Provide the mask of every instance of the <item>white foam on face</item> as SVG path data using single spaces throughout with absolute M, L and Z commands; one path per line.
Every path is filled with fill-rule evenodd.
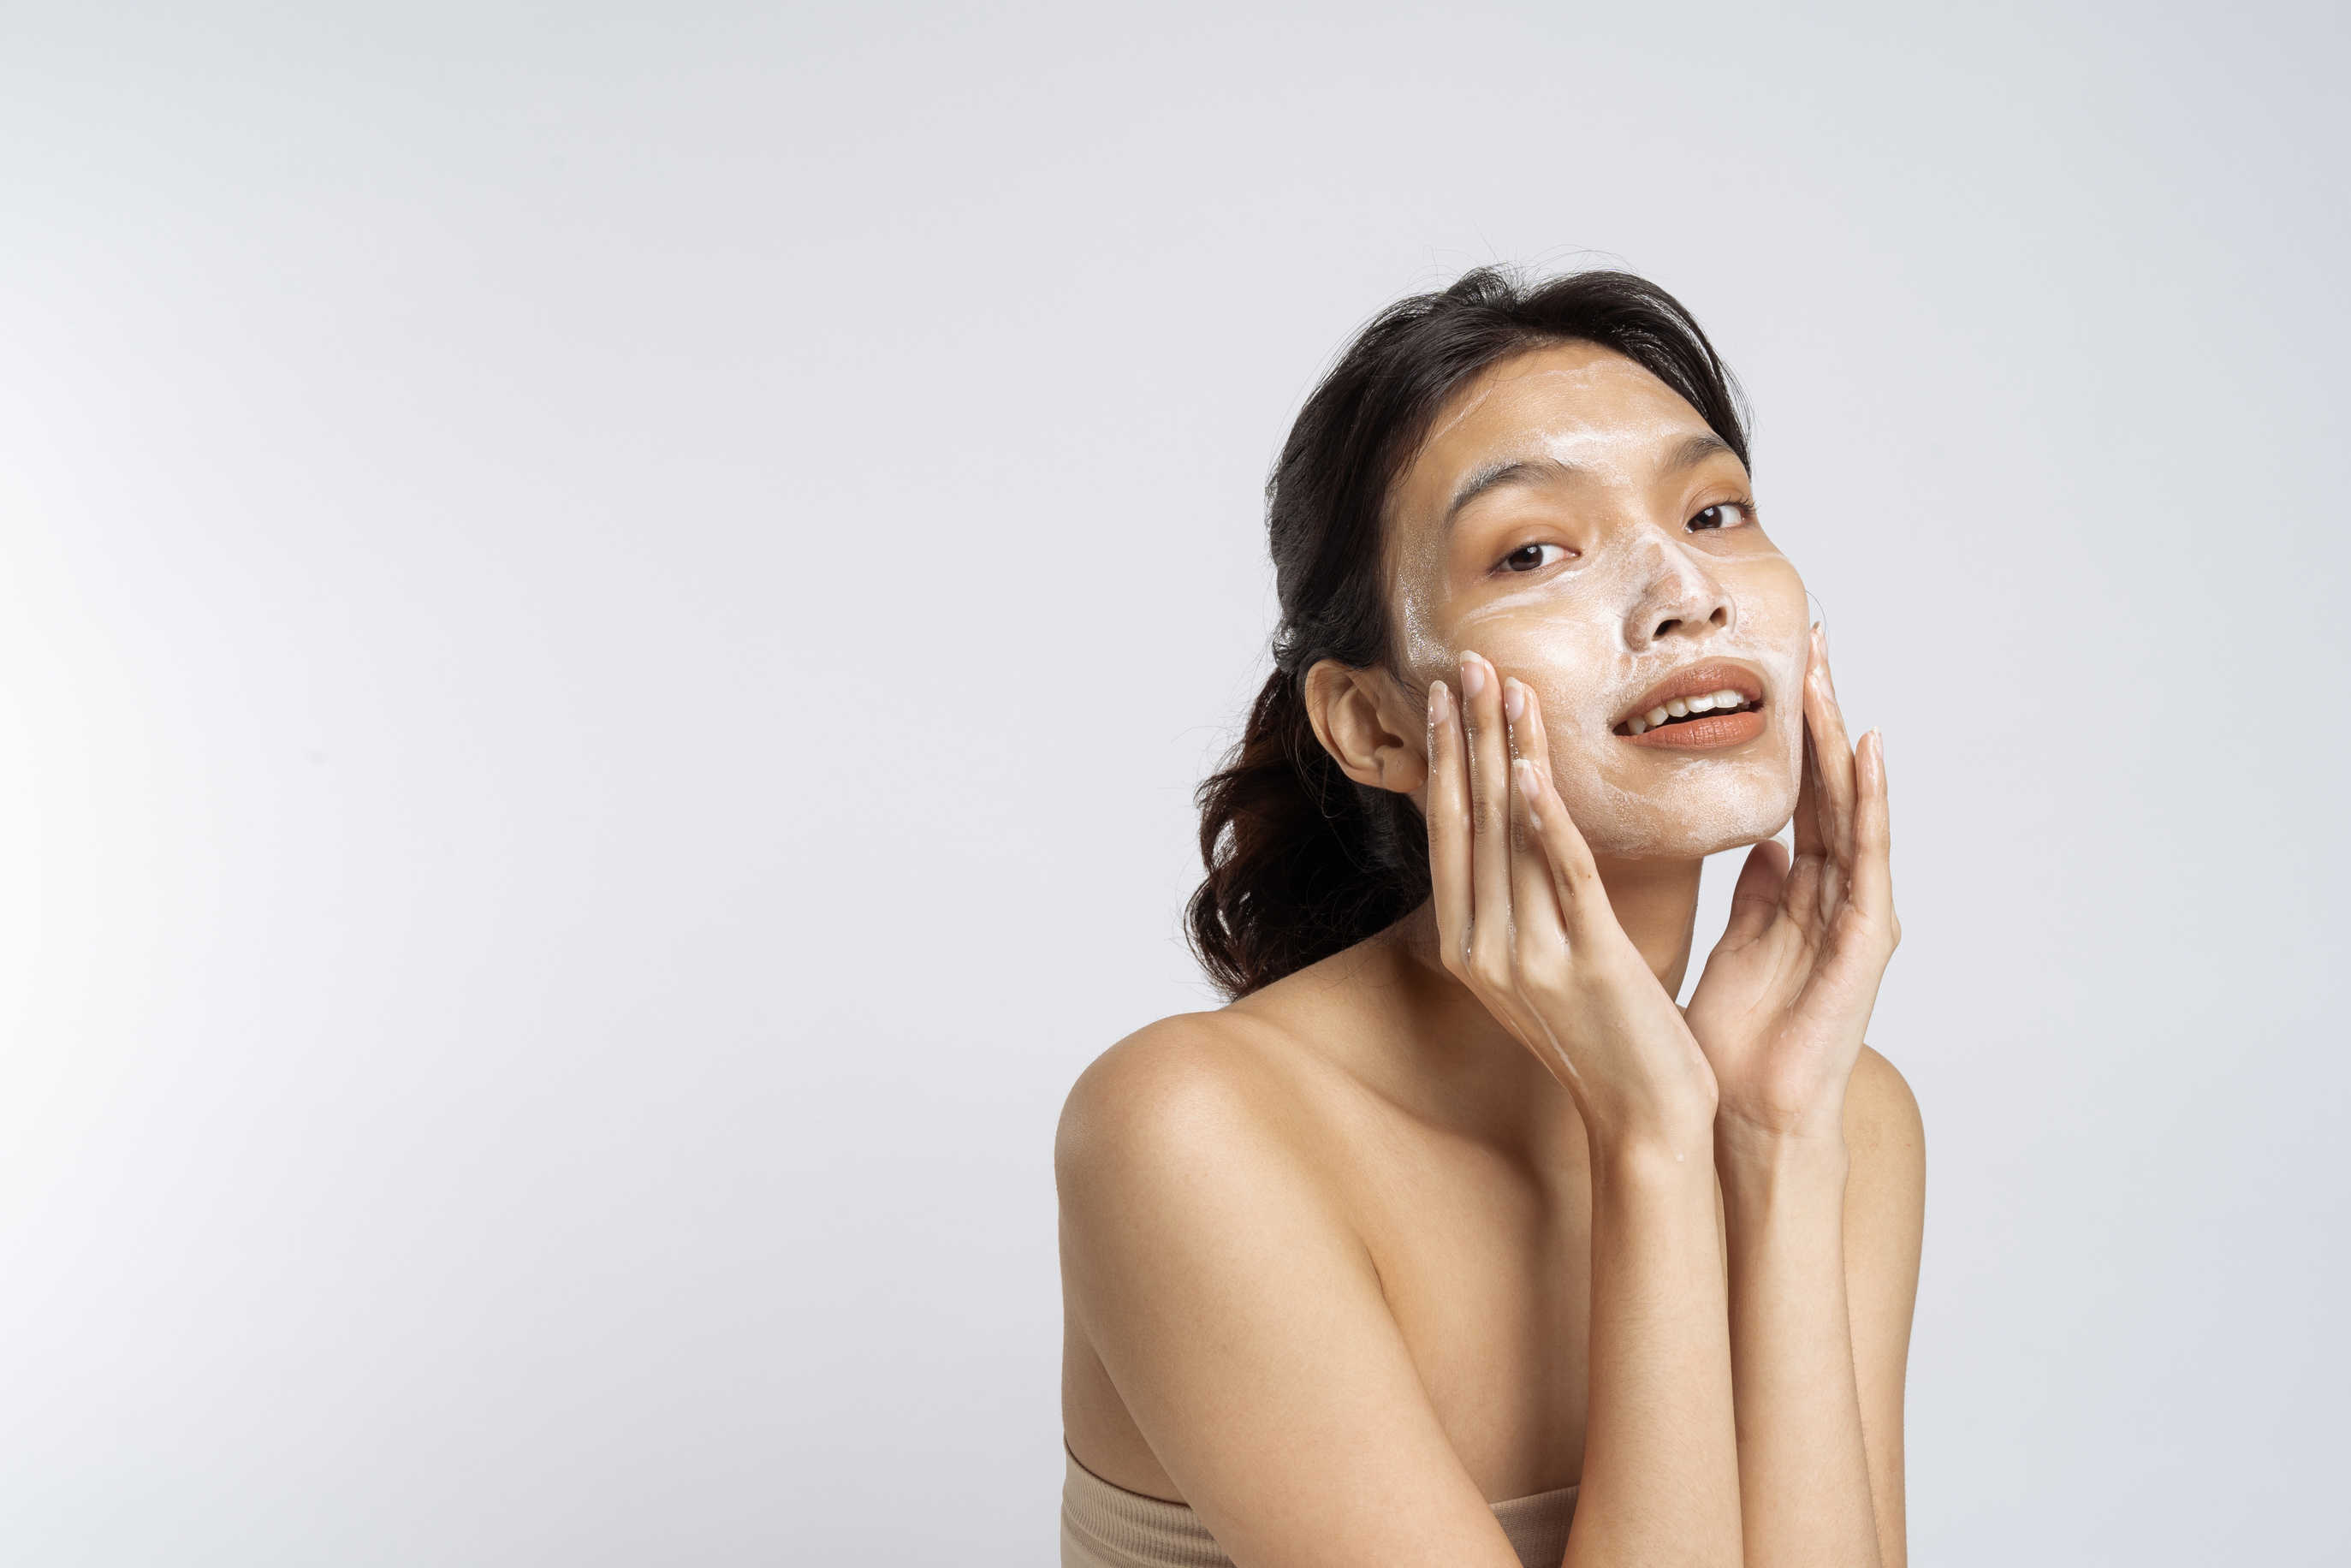
M 1802 763 L 1802 684 L 1810 643 L 1804 591 L 1792 565 L 1776 552 L 1736 560 L 1702 559 L 1654 533 L 1655 546 L 1625 549 L 1582 575 L 1562 574 L 1538 587 L 1482 604 L 1447 625 L 1425 616 L 1407 636 L 1416 684 L 1454 675 L 1460 651 L 1473 649 L 1533 689 L 1541 704 L 1554 784 L 1594 853 L 1623 858 L 1698 857 L 1772 836 L 1794 810 Z M 1680 668 L 1712 659 L 1738 659 L 1757 668 L 1765 679 L 1764 735 L 1753 743 L 1720 751 L 1685 751 L 1631 745 L 1612 729 L 1632 704 Z M 1626 630 L 1681 595 L 1693 591 L 1730 608 L 1729 625 L 1633 645 Z
M 1802 682 L 1810 653 L 1807 596 L 1794 567 L 1749 522 L 1728 549 L 1724 534 L 1693 534 L 1640 509 L 1660 451 L 1704 426 L 1686 402 L 1613 353 L 1572 345 L 1497 369 L 1438 427 L 1405 486 L 1416 501 L 1390 531 L 1390 579 L 1402 675 L 1422 689 L 1437 678 L 1458 684 L 1458 654 L 1472 649 L 1535 690 L 1541 707 L 1554 784 L 1595 854 L 1621 858 L 1695 858 L 1773 836 L 1794 810 L 1802 761 Z M 1592 500 L 1566 528 L 1578 556 L 1521 587 L 1479 576 L 1466 591 L 1430 498 L 1446 495 L 1455 476 L 1496 456 L 1548 456 L 1589 475 Z M 1634 703 L 1677 671 L 1708 660 L 1740 660 L 1763 676 L 1765 733 L 1754 742 L 1716 752 L 1632 745 L 1612 731 Z

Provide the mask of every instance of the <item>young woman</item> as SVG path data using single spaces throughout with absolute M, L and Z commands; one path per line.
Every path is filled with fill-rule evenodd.
M 1849 741 L 1801 579 L 1761 528 L 1734 384 L 1694 320 L 1665 292 L 1627 275 L 1593 272 L 1531 286 L 1485 269 L 1387 310 L 1355 340 L 1303 408 L 1268 490 L 1281 615 L 1275 664 L 1234 762 L 1202 789 L 1207 878 L 1190 911 L 1196 946 L 1232 1005 L 1154 1024 L 1102 1056 L 1071 1094 L 1057 1146 L 1066 1305 L 1064 1563 L 1079 1568 L 1504 1568 L 1585 1564 L 1903 1564 L 1902 1397 L 1922 1226 L 1923 1137 L 1914 1100 L 1863 1034 L 1896 940 L 1882 744 Z M 1681 1009 L 1703 856 L 1750 843 L 1729 925 Z M 1793 818 L 1793 858 L 1771 836 Z

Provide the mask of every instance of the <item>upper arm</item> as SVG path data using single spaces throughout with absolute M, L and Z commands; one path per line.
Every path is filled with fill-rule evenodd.
M 1902 1075 L 1882 1055 L 1865 1047 L 1848 1090 L 1844 1124 L 1852 1161 L 1844 1223 L 1847 1294 L 1861 1412 L 1884 1560 L 1892 1568 L 1906 1563 L 1902 1424 L 1907 1361 L 1922 1245 L 1925 1169 L 1923 1126 L 1917 1103 Z
M 1082 1078 L 1065 1111 L 1056 1152 L 1067 1299 L 1132 1417 L 1181 1493 L 1238 1565 L 1446 1564 L 1516 1568 L 1509 1542 L 1445 1436 L 1383 1295 L 1376 1270 L 1302 1139 L 1285 1124 L 1284 1094 L 1240 1057 L 1179 1019 L 1115 1049 Z

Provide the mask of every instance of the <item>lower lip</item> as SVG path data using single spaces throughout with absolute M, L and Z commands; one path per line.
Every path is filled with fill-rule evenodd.
M 1760 712 L 1751 709 L 1729 715 L 1702 717 L 1650 729 L 1638 736 L 1622 736 L 1615 737 L 1633 746 L 1680 750 L 1712 750 L 1736 746 L 1755 739 L 1765 731 L 1764 717 Z

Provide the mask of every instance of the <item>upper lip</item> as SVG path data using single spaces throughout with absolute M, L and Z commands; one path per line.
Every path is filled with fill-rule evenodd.
M 1676 698 L 1685 698 L 1727 689 L 1738 691 L 1749 703 L 1760 703 L 1764 695 L 1764 684 L 1760 674 L 1742 664 L 1725 661 L 1709 661 L 1687 666 L 1666 678 L 1623 711 L 1611 726 L 1612 730 Z

